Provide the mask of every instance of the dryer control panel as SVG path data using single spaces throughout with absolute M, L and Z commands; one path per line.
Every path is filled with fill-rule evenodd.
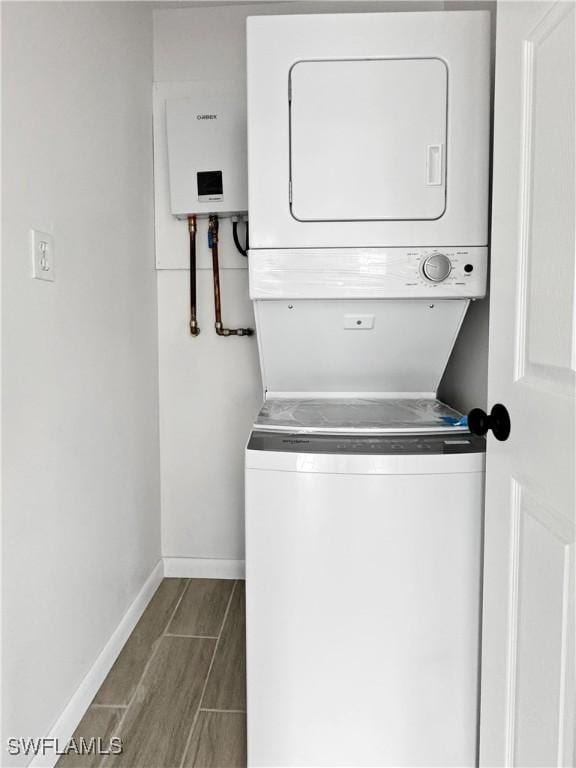
M 486 293 L 487 270 L 487 248 L 434 247 L 430 248 L 346 249 L 250 250 L 250 293 L 252 299 L 343 298 L 482 298 Z
M 452 270 L 452 263 L 450 259 L 446 254 L 440 253 L 436 253 L 427 257 L 422 264 L 422 273 L 425 278 L 431 282 L 442 282 L 449 277 Z

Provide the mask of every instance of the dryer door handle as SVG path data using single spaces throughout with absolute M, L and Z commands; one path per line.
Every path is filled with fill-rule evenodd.
M 426 182 L 427 186 L 441 186 L 443 182 L 443 145 L 441 144 L 427 145 Z
M 495 438 L 500 441 L 506 441 L 509 437 L 511 430 L 511 425 L 509 413 L 504 405 L 498 403 L 493 406 L 489 415 L 483 410 L 478 408 L 472 409 L 468 415 L 468 426 L 471 433 L 476 435 L 483 436 L 491 429 Z

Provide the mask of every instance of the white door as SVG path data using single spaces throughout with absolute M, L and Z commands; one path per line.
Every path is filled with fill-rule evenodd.
M 448 74 L 446 63 L 438 58 L 300 61 L 291 68 L 290 140 L 291 144 L 291 212 L 300 221 L 407 220 L 438 219 L 446 208 L 445 162 Z
M 488 439 L 485 540 L 485 567 L 480 738 L 480 766 L 566 766 L 575 764 L 575 639 L 574 635 L 575 537 L 575 375 L 576 367 L 574 174 L 574 128 L 574 4 L 565 2 L 498 2 L 497 31 L 489 401 L 504 403 L 510 412 L 512 431 L 507 442 Z

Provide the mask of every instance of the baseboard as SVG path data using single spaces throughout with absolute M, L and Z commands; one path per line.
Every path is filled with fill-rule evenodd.
M 110 638 L 51 730 L 47 738 L 57 739 L 60 745 L 65 745 L 72 736 L 75 730 L 114 663 L 126 641 L 137 623 L 164 576 L 164 565 L 161 559 L 150 574 L 140 591 L 126 612 Z M 30 768 L 53 768 L 58 759 L 58 755 L 48 754 L 44 756 L 37 755 L 29 764 Z
M 243 579 L 245 575 L 245 567 L 244 560 L 216 559 L 180 557 L 164 557 L 164 576 L 169 577 L 195 578 L 236 579 Z

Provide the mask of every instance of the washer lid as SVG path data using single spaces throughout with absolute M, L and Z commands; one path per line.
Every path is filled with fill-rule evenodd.
M 434 301 L 408 298 L 384 300 L 325 299 L 263 300 L 255 302 L 255 309 L 262 376 L 267 399 L 277 397 L 311 398 L 325 396 L 349 398 L 380 396 L 387 397 L 409 396 L 416 398 L 435 396 L 468 305 L 468 300 L 462 299 Z
M 391 434 L 449 432 L 467 432 L 467 426 L 454 426 L 453 422 L 462 418 L 460 413 L 436 399 L 382 398 L 273 398 L 265 401 L 253 426 L 260 431 L 329 434 Z

